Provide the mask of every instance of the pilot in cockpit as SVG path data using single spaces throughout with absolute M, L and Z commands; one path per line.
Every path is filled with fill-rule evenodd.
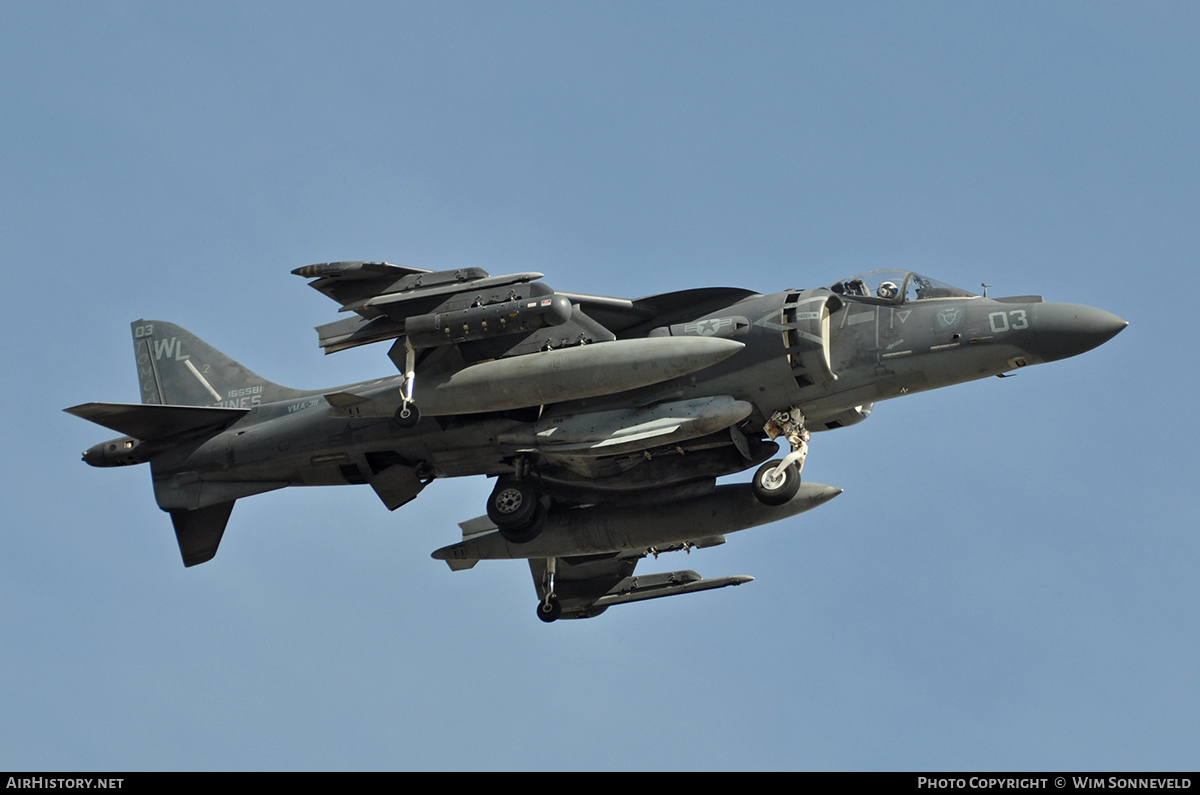
M 884 281 L 879 286 L 877 292 L 877 297 L 881 299 L 893 300 L 900 294 L 897 286 L 894 282 L 888 281 Z
M 832 289 L 835 293 L 847 295 L 868 297 L 870 294 L 865 282 L 860 278 L 855 278 L 844 282 L 840 282 L 834 285 Z

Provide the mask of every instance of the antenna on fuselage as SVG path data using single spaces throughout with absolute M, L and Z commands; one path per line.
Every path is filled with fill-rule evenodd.
M 984 283 L 980 283 L 983 288 L 983 297 L 986 298 L 988 297 L 987 291 L 988 289 L 991 285 Z

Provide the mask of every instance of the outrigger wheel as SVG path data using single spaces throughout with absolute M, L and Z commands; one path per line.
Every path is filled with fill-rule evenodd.
M 406 403 L 396 410 L 394 414 L 394 420 L 400 428 L 407 429 L 416 426 L 420 419 L 420 412 L 416 405 L 411 403 Z
M 552 597 L 545 602 L 539 602 L 537 610 L 538 618 L 547 623 L 553 622 L 560 618 L 562 613 L 562 606 L 556 598 Z
M 509 478 L 500 478 L 487 502 L 487 516 L 497 527 L 502 537 L 512 543 L 525 543 L 532 540 L 540 533 L 545 521 L 545 510 L 539 502 L 537 493 L 528 482 Z

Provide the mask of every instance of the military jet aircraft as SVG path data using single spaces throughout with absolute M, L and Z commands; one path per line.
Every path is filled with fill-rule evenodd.
M 153 319 L 131 323 L 142 403 L 86 403 L 65 411 L 126 435 L 86 450 L 86 463 L 105 468 L 149 462 L 156 501 L 171 517 L 185 567 L 213 559 L 236 500 L 287 486 L 368 484 L 391 511 L 414 499 L 433 478 L 485 475 L 496 479 L 483 516 L 461 523 L 463 540 L 432 553 L 458 571 L 485 559 L 528 559 L 543 621 L 596 616 L 612 605 L 740 584 L 752 577 L 703 578 L 691 570 L 635 576 L 634 567 L 645 555 L 724 544 L 726 534 L 812 510 L 842 492 L 839 488 L 800 480 L 811 434 L 863 422 L 879 401 L 1073 356 L 1103 344 L 1128 324 L 1111 313 L 1080 305 L 1044 302 L 1038 295 L 988 299 L 906 270 L 871 271 L 824 287 L 764 294 L 737 288 L 702 288 L 629 299 L 556 291 L 531 272 L 493 276 L 478 267 L 436 272 L 381 262 L 333 262 L 293 270 L 338 304 L 348 318 L 316 328 L 326 354 L 385 340 L 398 375 L 315 392 L 287 388 L 263 379 L 178 326 Z M 718 478 L 753 469 L 749 484 L 717 485 Z M 778 459 L 779 439 L 789 450 Z

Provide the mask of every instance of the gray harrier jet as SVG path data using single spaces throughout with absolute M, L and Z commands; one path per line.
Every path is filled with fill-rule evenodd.
M 398 375 L 314 392 L 290 389 L 265 380 L 176 325 L 158 320 L 136 320 L 132 332 L 142 403 L 86 403 L 66 411 L 126 435 L 86 450 L 84 462 L 103 467 L 150 463 L 156 503 L 170 514 L 185 567 L 213 559 L 236 500 L 287 486 L 368 484 L 391 511 L 414 499 L 433 478 L 485 475 L 496 479 L 483 516 L 462 522 L 463 540 L 432 553 L 458 571 L 484 559 L 528 559 L 543 620 L 597 616 L 611 605 L 739 584 L 751 577 L 702 578 L 692 570 L 633 576 L 638 561 L 649 554 L 722 544 L 727 533 L 776 521 L 820 506 L 842 490 L 800 480 L 811 433 L 855 424 L 869 417 L 875 402 L 1073 356 L 1104 343 L 1128 324 L 1106 311 L 1029 296 L 988 299 L 908 271 L 873 271 L 822 288 L 765 294 L 734 288 L 691 289 L 632 300 L 552 290 L 536 272 L 494 276 L 478 268 L 435 272 L 385 263 L 336 261 L 293 271 L 340 305 L 349 318 L 317 328 L 325 353 L 387 340 Z M 717 478 L 754 469 L 750 483 L 717 486 Z

